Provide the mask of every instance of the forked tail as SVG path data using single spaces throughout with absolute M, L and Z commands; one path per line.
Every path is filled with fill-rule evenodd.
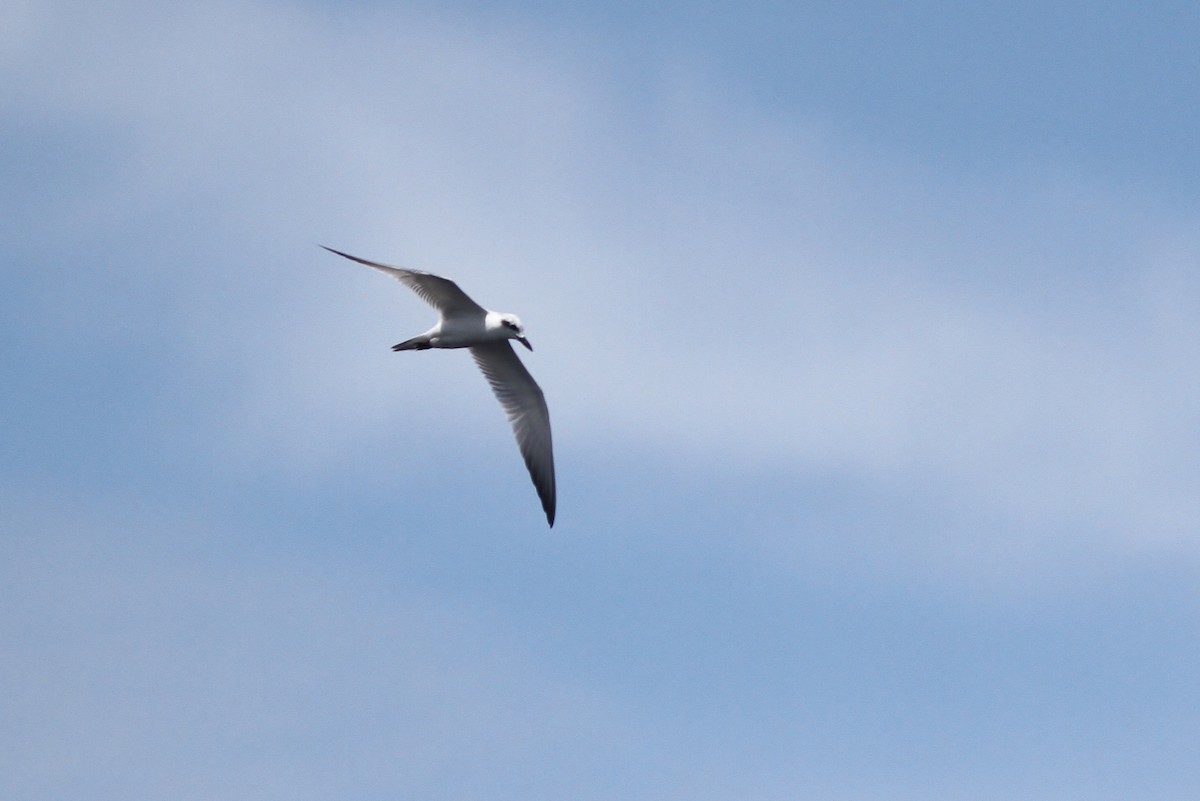
M 420 350 L 429 349 L 432 347 L 426 335 L 422 334 L 392 346 L 392 351 Z

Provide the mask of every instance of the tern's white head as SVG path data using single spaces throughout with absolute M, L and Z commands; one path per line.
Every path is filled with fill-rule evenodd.
M 508 338 L 517 340 L 527 348 L 532 351 L 532 346 L 526 338 L 524 334 L 524 328 L 519 318 L 514 314 L 506 313 L 496 315 L 500 328 L 499 330 Z

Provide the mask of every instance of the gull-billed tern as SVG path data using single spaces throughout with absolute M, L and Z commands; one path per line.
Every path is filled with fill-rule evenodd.
M 550 422 L 547 405 L 542 391 L 510 346 L 508 340 L 516 340 L 532 351 L 520 319 L 513 314 L 490 311 L 477 304 L 451 280 L 425 272 L 391 266 L 356 257 L 322 245 L 330 252 L 381 271 L 399 280 L 439 312 L 439 320 L 430 330 L 392 346 L 394 351 L 419 350 L 434 348 L 468 348 L 506 413 L 550 526 L 554 524 L 556 504 L 555 476 Z

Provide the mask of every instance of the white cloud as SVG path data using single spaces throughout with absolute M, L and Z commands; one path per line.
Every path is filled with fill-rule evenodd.
M 837 473 L 885 494 L 954 498 L 957 506 L 1021 534 L 1017 550 L 1052 550 L 1070 535 L 1106 549 L 1195 548 L 1197 388 L 1183 365 L 1195 363 L 1198 292 L 1188 276 L 1200 249 L 1184 232 L 1196 222 L 1139 200 L 1116 200 L 1121 189 L 1040 175 L 955 177 L 844 143 L 831 127 L 745 106 L 665 57 L 649 89 L 649 113 L 589 69 L 594 59 L 517 28 L 446 26 L 431 16 L 374 10 L 342 20 L 270 5 L 210 4 L 196 9 L 118 9 L 106 23 L 73 12 L 47 22 L 21 103 L 82 119 L 121 144 L 122 171 L 76 214 L 86 228 L 173 225 L 194 210 L 217 230 L 194 231 L 179 259 L 177 323 L 200 381 L 226 386 L 212 412 L 234 441 L 266 453 L 288 452 L 293 469 L 317 469 L 387 425 L 406 426 L 417 386 L 455 415 L 481 402 L 468 365 L 387 361 L 386 344 L 426 325 L 428 312 L 374 275 L 356 275 L 312 246 L 314 241 L 449 273 L 487 304 L 520 311 L 538 347 L 530 365 L 546 386 L 561 440 L 602 445 L 617 440 L 684 463 L 701 454 L 713 471 L 765 464 L 797 476 Z M 128 268 L 148 274 L 164 269 L 161 252 Z M 468 418 L 495 427 L 497 414 Z

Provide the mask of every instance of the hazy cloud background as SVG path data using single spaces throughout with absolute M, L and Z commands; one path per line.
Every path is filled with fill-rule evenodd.
M 7 2 L 0 37 L 4 413 L 3 437 L 3 794 L 10 798 L 626 797 L 643 798 L 1189 797 L 1195 776 L 1197 559 L 1200 540 L 1200 302 L 1195 83 L 1200 14 L 1177 6 L 950 4 L 624 6 L 216 3 L 185 7 Z M 548 533 L 499 411 L 465 354 L 393 355 L 387 346 L 427 326 L 431 312 L 399 286 L 326 255 L 315 243 L 451 275 L 487 306 L 521 313 L 537 350 L 526 359 L 551 403 L 560 473 L 560 525 Z

